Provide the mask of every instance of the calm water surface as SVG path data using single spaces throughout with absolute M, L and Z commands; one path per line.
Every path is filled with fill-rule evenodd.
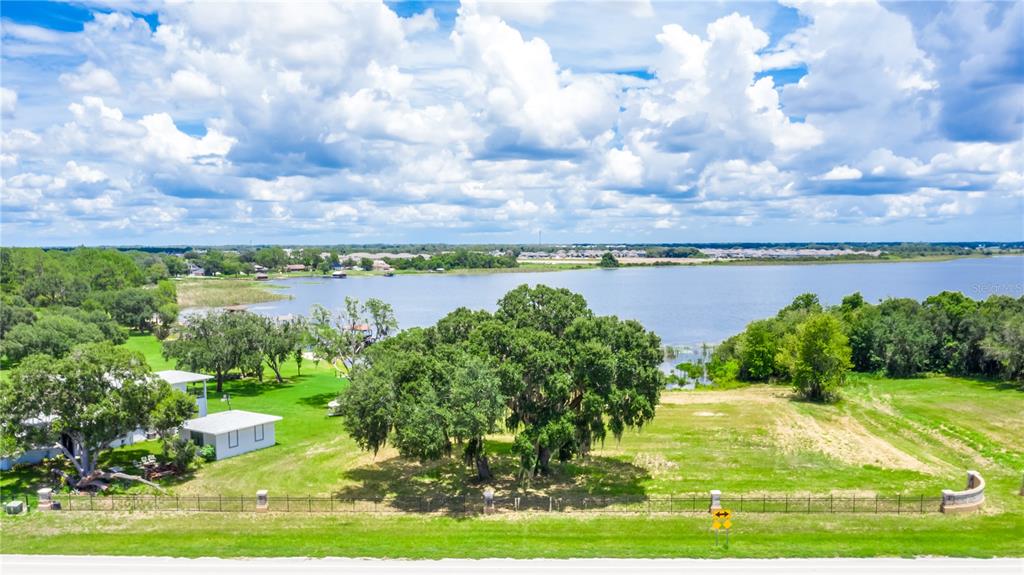
M 889 296 L 921 299 L 945 290 L 960 291 L 975 299 L 994 294 L 1024 295 L 1024 257 L 1011 256 L 976 259 L 964 259 L 941 262 L 751 266 L 689 266 L 470 275 L 435 274 L 337 279 L 300 278 L 277 281 L 293 299 L 252 306 L 251 311 L 268 315 L 307 314 L 314 303 L 340 310 L 346 295 L 362 299 L 377 297 L 393 305 L 401 328 L 430 325 L 457 307 L 494 310 L 499 297 L 522 283 L 564 287 L 582 294 L 596 313 L 635 319 L 661 336 L 664 343 L 676 346 L 690 346 L 706 342 L 717 342 L 742 330 L 749 321 L 773 315 L 797 295 L 806 292 L 817 293 L 824 304 L 837 304 L 844 295 L 859 291 L 871 302 Z

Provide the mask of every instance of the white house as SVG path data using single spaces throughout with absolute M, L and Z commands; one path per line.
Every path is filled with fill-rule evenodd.
M 277 416 L 238 410 L 228 410 L 189 420 L 183 424 L 181 434 L 183 438 L 190 439 L 199 446 L 214 445 L 216 452 L 216 459 L 219 460 L 275 445 L 275 423 L 283 418 Z
M 155 374 L 176 389 L 194 396 L 196 399 L 198 410 L 198 415 L 202 417 L 207 415 L 207 382 L 213 378 L 213 376 L 178 370 L 165 370 L 156 372 Z

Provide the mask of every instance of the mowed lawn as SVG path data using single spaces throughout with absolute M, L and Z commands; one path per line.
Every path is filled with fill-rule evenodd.
M 796 401 L 786 386 L 758 386 L 716 391 L 665 392 L 654 422 L 640 431 L 628 431 L 620 442 L 610 437 L 585 460 L 556 465 L 553 476 L 534 480 L 528 487 L 515 482 L 516 461 L 509 453 L 511 436 L 495 436 L 488 441 L 499 496 L 521 491 L 558 497 L 635 495 L 664 496 L 721 490 L 726 494 L 825 495 L 866 497 L 896 495 L 938 497 L 942 488 L 962 489 L 967 468 L 979 470 L 988 482 L 986 511 L 972 516 L 773 515 L 747 514 L 739 517 L 730 556 L 1020 555 L 1024 538 L 1024 498 L 1018 495 L 1024 470 L 1024 393 L 1006 384 L 941 377 L 893 380 L 854 375 L 840 404 L 825 406 Z M 705 517 L 624 515 L 600 517 L 519 515 L 484 518 L 361 515 L 251 514 L 184 514 L 164 513 L 35 515 L 3 520 L 3 552 L 46 552 L 48 542 L 60 541 L 64 553 L 167 554 L 188 556 L 327 555 L 422 557 L 720 556 L 724 551 L 711 549 Z M 166 485 L 172 494 L 253 496 L 260 488 L 275 494 L 354 497 L 466 495 L 478 499 L 484 486 L 471 480 L 472 471 L 456 459 L 432 463 L 403 460 L 390 447 L 375 455 L 360 451 L 344 432 L 340 419 L 326 416 L 326 404 L 346 385 L 328 367 L 305 361 L 299 376 L 293 363 L 287 366 L 285 384 L 276 384 L 269 369 L 264 384 L 246 379 L 225 384 L 233 408 L 281 415 L 274 447 L 202 466 L 193 474 Z M 158 341 L 134 337 L 127 345 L 144 353 L 154 370 L 173 367 L 160 356 Z M 116 451 L 111 458 L 120 462 L 159 448 L 152 442 Z M 30 486 L 37 476 L 9 473 L 0 483 L 6 490 Z M 228 409 L 210 387 L 210 411 Z

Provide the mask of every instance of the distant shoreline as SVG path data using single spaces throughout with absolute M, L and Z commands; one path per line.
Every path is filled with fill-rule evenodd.
M 330 276 L 315 272 L 274 273 L 266 280 L 257 280 L 253 277 L 179 278 L 178 283 L 179 295 L 178 304 L 183 309 L 219 308 L 236 305 L 251 305 L 291 298 L 288 294 L 279 293 L 284 287 L 269 282 L 298 279 L 330 279 Z M 1024 255 L 1015 253 L 995 255 L 934 255 L 914 257 L 841 259 L 842 258 L 716 260 L 692 258 L 692 262 L 648 264 L 627 263 L 620 265 L 620 269 L 651 268 L 674 268 L 682 266 L 752 266 L 862 264 L 903 263 L 935 263 L 961 259 L 976 259 Z M 481 275 L 505 273 L 544 273 L 579 270 L 604 270 L 596 262 L 587 260 L 578 262 L 559 261 L 554 263 L 532 262 L 513 268 L 458 269 L 443 272 L 412 270 L 394 270 L 395 276 L 414 275 Z M 377 277 L 385 278 L 383 273 L 358 270 L 346 270 L 349 279 Z

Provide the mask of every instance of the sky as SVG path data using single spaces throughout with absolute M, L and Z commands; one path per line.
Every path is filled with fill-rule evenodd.
M 0 53 L 0 245 L 334 244 L 384 242 L 516 243 L 543 242 L 933 241 L 1024 240 L 1024 4 L 1018 2 L 647 2 L 461 2 L 126 3 L 101 1 L 72 3 L 2 2 Z

